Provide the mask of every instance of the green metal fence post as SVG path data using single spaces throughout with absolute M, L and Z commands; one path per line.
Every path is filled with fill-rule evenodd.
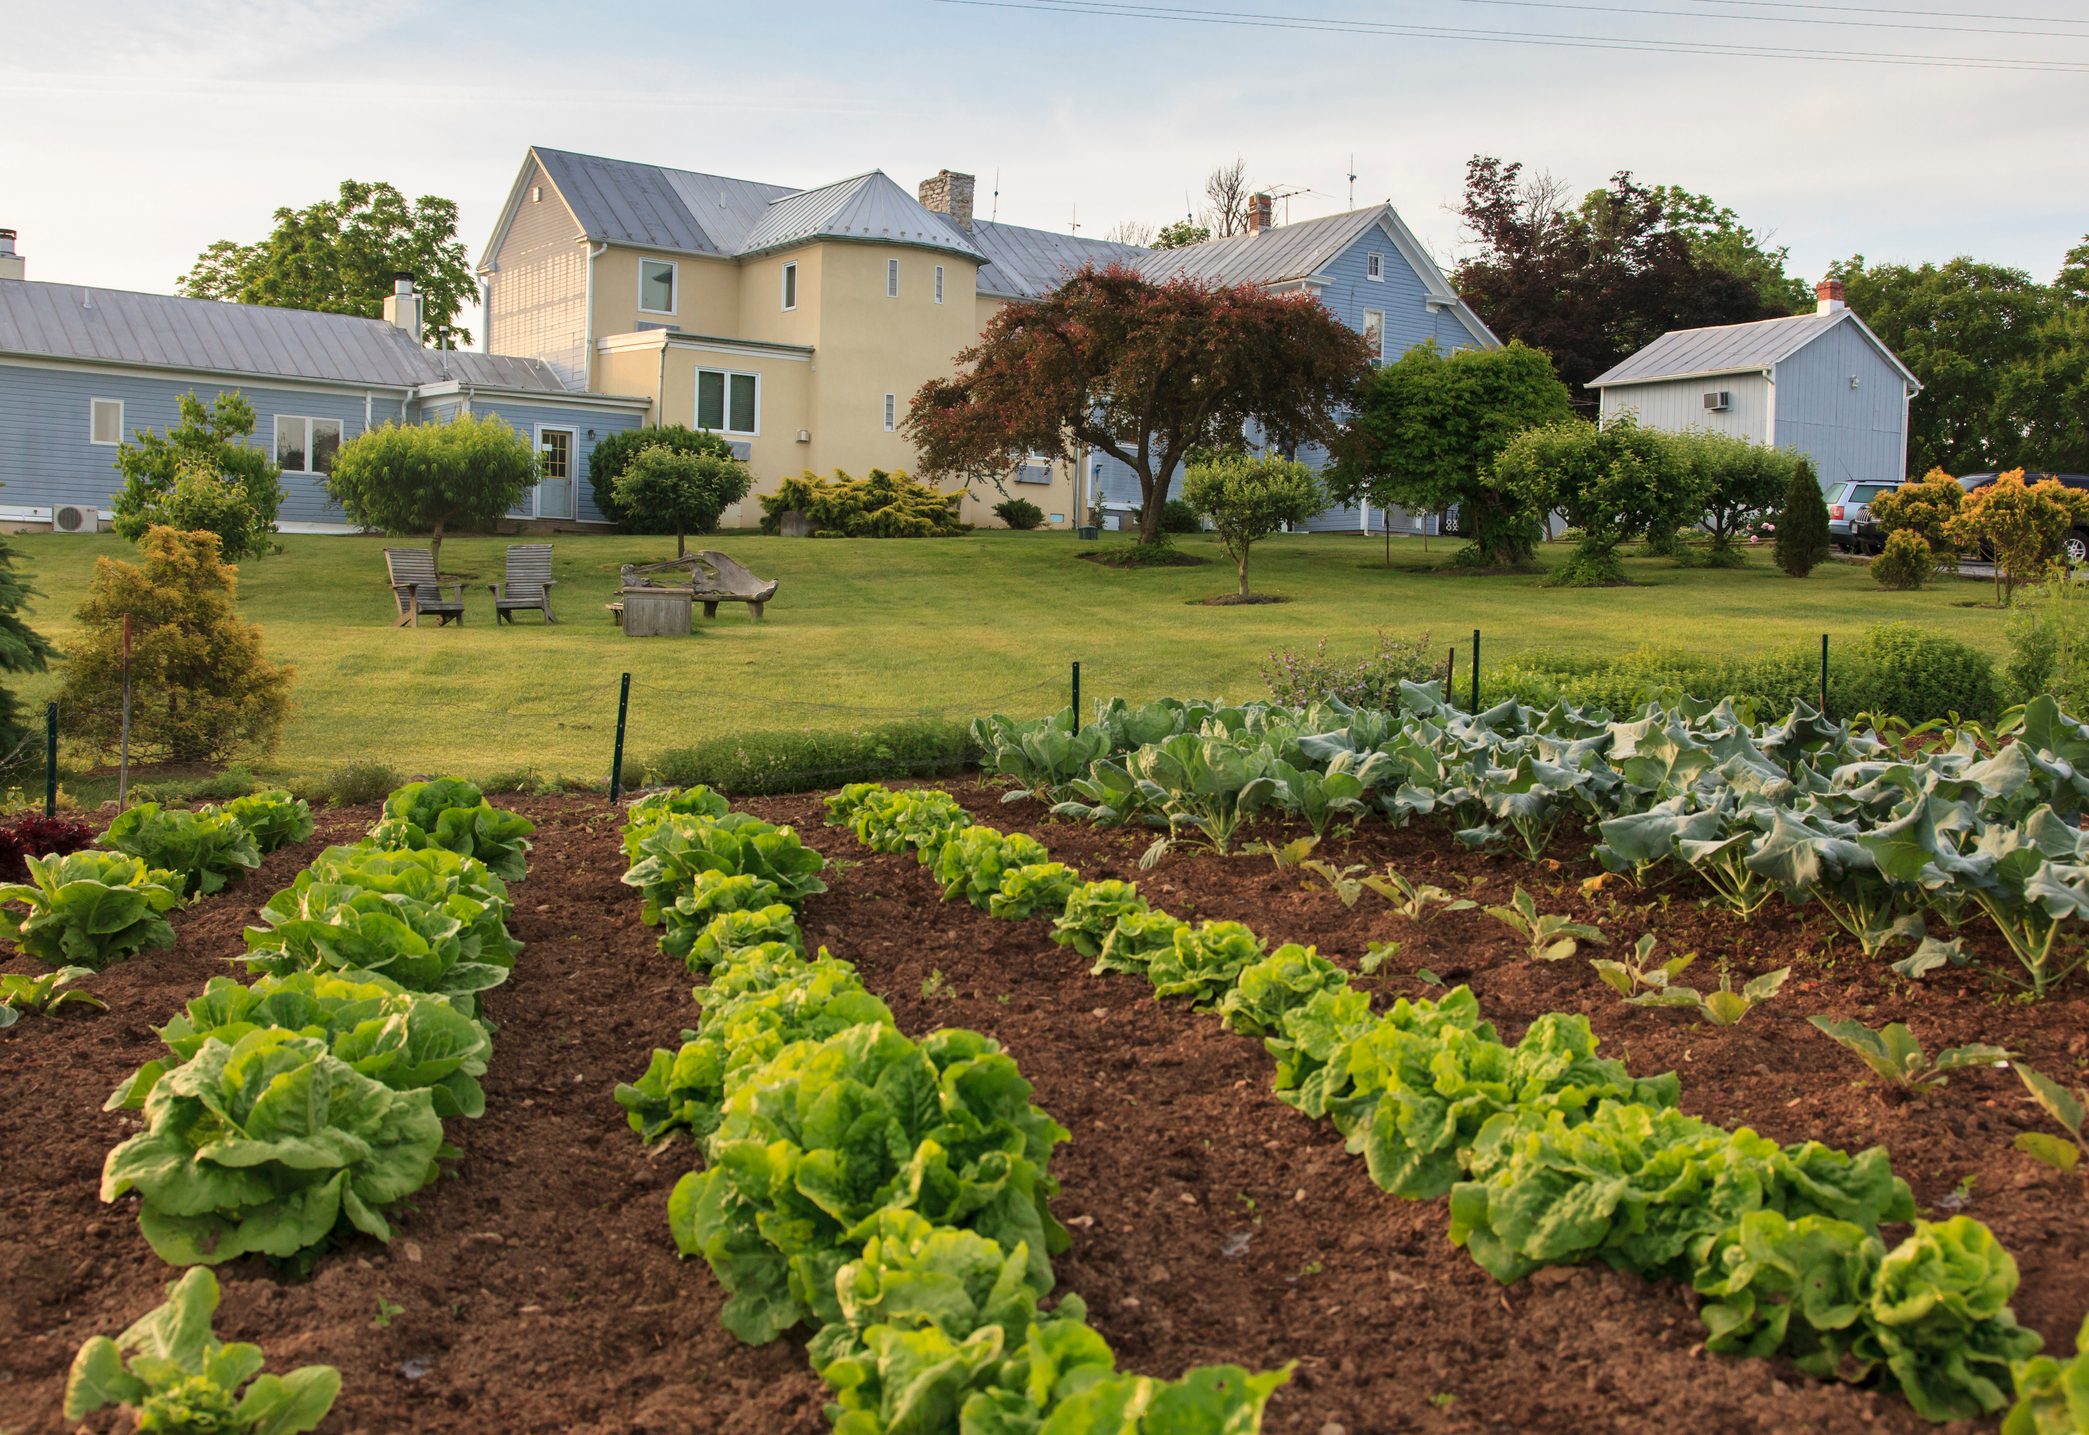
M 1470 711 L 1477 714 L 1480 709 L 1480 669 L 1481 635 L 1480 629 L 1474 628 L 1472 638 L 1472 654 L 1470 668 Z
M 629 694 L 631 675 L 626 671 L 621 678 L 614 744 L 613 765 L 609 788 L 610 801 L 614 805 L 620 796 Z
M 55 818 L 57 811 L 58 774 L 56 769 L 58 737 L 58 704 L 54 701 L 47 703 L 46 716 L 46 777 L 45 816 Z
M 1821 650 L 1819 687 L 1820 711 L 1824 718 L 1828 714 L 1829 666 L 1829 634 L 1823 633 L 1821 637 Z
M 1071 696 L 1072 732 L 1074 736 L 1078 736 L 1082 727 L 1081 700 L 1081 663 L 1076 659 L 1071 665 Z

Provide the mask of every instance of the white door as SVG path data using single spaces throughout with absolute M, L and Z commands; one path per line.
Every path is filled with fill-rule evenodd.
M 540 480 L 535 489 L 533 517 L 544 519 L 571 519 L 575 517 L 575 431 L 571 428 L 538 427 L 537 436 L 541 473 Z

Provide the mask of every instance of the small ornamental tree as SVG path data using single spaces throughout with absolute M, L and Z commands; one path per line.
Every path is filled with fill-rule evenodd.
M 37 593 L 15 569 L 16 552 L 0 539 L 0 673 L 32 673 L 45 671 L 50 659 L 56 655 L 51 645 L 25 623 L 26 600 Z M 33 734 L 23 721 L 13 691 L 0 686 L 0 757 L 12 753 Z
M 1910 528 L 1900 528 L 1888 533 L 1877 558 L 1870 565 L 1871 576 L 1882 587 L 1895 590 L 1915 590 L 1936 573 L 1937 560 L 1928 542 L 1921 534 Z
M 957 356 L 958 375 L 926 383 L 911 401 L 905 430 L 919 451 L 921 475 L 992 482 L 1028 453 L 1073 460 L 1084 446 L 1112 456 L 1131 469 L 1140 483 L 1140 544 L 1162 542 L 1162 516 L 1171 476 L 1193 451 L 1236 445 L 1249 424 L 1275 449 L 1334 441 L 1340 429 L 1336 417 L 1371 364 L 1363 339 L 1309 294 L 1273 294 L 1253 285 L 1218 286 L 1185 279 L 1155 282 L 1125 265 L 1083 269 L 1042 297 L 1008 303 L 995 314 L 977 343 Z
M 2086 498 L 2051 479 L 2027 485 L 2022 469 L 2014 469 L 1966 495 L 1959 511 L 1943 526 L 1947 538 L 1964 551 L 1985 547 L 1995 561 L 1998 602 L 2010 602 L 2018 585 L 2034 581 L 2058 558 L 2069 527 L 2084 520 L 2079 515 Z
M 1828 513 L 1817 475 L 1810 460 L 1801 456 L 1794 466 L 1776 522 L 1775 557 L 1780 568 L 1789 576 L 1804 577 L 1829 556 Z
M 1253 543 L 1280 530 L 1287 523 L 1302 523 L 1327 506 L 1326 494 L 1313 470 L 1297 461 L 1276 456 L 1253 457 L 1235 450 L 1194 457 L 1185 475 L 1184 500 L 1202 517 L 1208 518 L 1224 546 L 1237 563 L 1239 597 L 1249 596 L 1249 554 Z
M 464 416 L 439 424 L 384 424 L 341 446 L 327 481 L 328 491 L 353 523 L 395 534 L 429 533 L 432 558 L 440 573 L 440 546 L 447 531 L 491 528 L 538 480 L 538 461 L 528 442 L 495 414 L 478 417 Z
M 631 533 L 664 533 L 673 531 L 654 515 L 625 512 L 617 497 L 615 483 L 635 456 L 646 448 L 661 446 L 675 451 L 730 460 L 735 457 L 732 443 L 718 434 L 681 425 L 666 425 L 608 433 L 597 441 L 588 458 L 588 479 L 596 504 L 604 518 Z
M 1644 427 L 1627 414 L 1600 426 L 1576 419 L 1527 431 L 1510 441 L 1493 463 L 1496 477 L 1534 513 L 1561 512 L 1582 535 L 1576 554 L 1547 581 L 1560 586 L 1609 586 L 1628 582 L 1615 549 L 1626 538 L 1650 532 L 1671 534 L 1703 512 L 1705 472 L 1679 455 L 1667 435 Z
M 746 494 L 752 481 L 746 466 L 727 454 L 657 444 L 641 449 L 617 474 L 614 489 L 619 509 L 648 525 L 657 524 L 675 533 L 678 559 L 686 554 L 686 534 L 712 532 L 725 508 Z
M 105 754 L 117 751 L 121 729 L 124 615 L 132 618 L 132 752 L 182 762 L 218 762 L 245 747 L 273 748 L 289 715 L 293 671 L 264 657 L 260 627 L 242 620 L 236 607 L 236 572 L 220 560 L 216 535 L 155 526 L 140 543 L 142 563 L 97 558 L 87 597 L 76 614 L 83 633 L 69 644 L 61 704 L 70 732 Z
M 1701 524 L 1712 539 L 1706 561 L 1713 567 L 1739 566 L 1746 560 L 1739 539 L 1776 510 L 1788 492 L 1796 455 L 1730 434 L 1708 431 L 1670 436 L 1671 447 L 1681 460 L 1697 466 L 1705 493 Z
M 136 544 L 153 525 L 216 532 L 227 562 L 266 554 L 283 494 L 278 467 L 264 448 L 246 443 L 257 425 L 253 407 L 238 391 L 220 392 L 207 408 L 193 392 L 180 396 L 178 423 L 163 435 L 141 430 L 118 448 L 115 464 L 125 483 L 111 503 L 116 532 Z
M 1871 514 L 1887 535 L 1906 530 L 1923 539 L 1934 556 L 1939 572 L 1950 572 L 1957 564 L 1957 546 L 1945 530 L 1964 505 L 1965 493 L 1955 478 L 1940 469 L 1932 469 L 1925 476 L 1880 493 L 1870 504 Z

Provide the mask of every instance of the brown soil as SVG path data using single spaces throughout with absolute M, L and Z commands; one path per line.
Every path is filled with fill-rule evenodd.
M 1243 594 L 1235 593 L 1219 595 L 1199 600 L 1190 600 L 1192 606 L 1248 606 L 1284 603 L 1291 601 L 1287 596 L 1265 593 L 1253 593 Z
M 938 893 L 911 857 L 872 856 L 820 821 L 817 798 L 751 800 L 839 860 L 804 915 L 808 938 L 856 962 L 908 1031 L 967 1025 L 1000 1038 L 1073 1138 L 1052 1163 L 1074 1242 L 1057 1267 L 1130 1369 L 1169 1375 L 1197 1362 L 1300 1363 L 1269 1414 L 1272 1432 L 1495 1430 L 1910 1431 L 1928 1428 L 1897 1398 L 1812 1383 L 1772 1363 L 1705 1356 L 1685 1292 L 1600 1270 L 1557 1271 L 1504 1290 L 1446 1242 L 1444 1202 L 1405 1202 L 1379 1192 L 1333 1131 L 1276 1102 L 1260 1046 L 1122 976 L 1093 977 L 1035 921 L 997 922 Z M 721 1293 L 703 1265 L 678 1262 L 664 1225 L 664 1196 L 691 1159 L 686 1141 L 644 1150 L 609 1094 L 694 1017 L 684 974 L 658 953 L 620 873 L 615 817 L 598 798 L 513 799 L 540 824 L 530 880 L 515 887 L 522 960 L 486 1005 L 499 1026 L 484 1118 L 451 1125 L 463 1157 L 399 1219 L 391 1247 L 360 1239 L 328 1257 L 310 1281 L 290 1284 L 255 1262 L 224 1267 L 220 1336 L 263 1341 L 275 1369 L 320 1360 L 342 1367 L 344 1392 L 324 1431 L 821 1431 L 821 1392 L 796 1340 L 748 1349 L 717 1325 Z M 1367 893 L 1354 909 L 1261 856 L 1168 855 L 1153 872 L 1135 870 L 1149 836 L 1048 824 L 1039 810 L 964 781 L 950 787 L 995 826 L 1033 831 L 1089 877 L 1126 876 L 1177 916 L 1242 918 L 1272 942 L 1297 939 L 1349 964 L 1374 940 L 1404 944 L 1366 987 L 1425 996 L 1420 969 L 1470 984 L 1509 1038 L 1546 1009 L 1586 1011 L 1612 1053 L 1641 1071 L 1678 1068 L 1690 1109 L 1780 1138 L 1888 1145 L 1925 1206 L 1937 1209 L 1971 1176 L 1965 1209 L 1992 1225 L 2024 1268 L 2017 1313 L 2060 1345 L 2089 1303 L 2082 1183 L 2035 1166 L 2009 1146 L 2037 1118 L 2009 1072 L 1974 1071 L 1920 1102 L 1888 1101 L 1855 1061 L 1804 1023 L 1812 1013 L 1909 1020 L 1927 1045 L 2003 1040 L 2048 1072 L 2078 1079 L 2089 1049 L 2081 984 L 2035 1008 L 2003 1002 L 1977 967 L 1912 985 L 1892 981 L 1788 909 L 1743 924 L 1699 907 L 1690 887 L 1581 896 L 1590 868 L 1460 852 L 1439 829 L 1368 826 L 1360 839 L 1322 846 L 1330 861 L 1384 863 L 1495 901 L 1520 881 L 1550 910 L 1597 922 L 1622 946 L 1645 929 L 1703 957 L 1687 981 L 1729 956 L 1738 976 L 1797 962 L 1785 993 L 1729 1031 L 1622 1005 L 1579 960 L 1535 966 L 1504 927 L 1473 911 L 1412 928 Z M 159 1047 L 151 1030 L 225 966 L 252 906 L 288 880 L 322 840 L 353 837 L 369 810 L 323 814 L 321 837 L 177 919 L 177 948 L 121 964 L 91 981 L 112 1010 L 51 1020 L 27 1017 L 1 1037 L 0 1429 L 56 1433 L 64 1371 L 80 1341 L 135 1320 L 172 1276 L 138 1236 L 132 1208 L 95 1199 L 101 1158 L 136 1122 L 98 1109 L 108 1090 Z M 403 1309 L 377 1328 L 379 1298 Z
M 1154 545 L 1150 550 L 1137 545 L 1077 553 L 1077 558 L 1111 568 L 1131 570 L 1156 567 L 1204 566 L 1209 559 L 1170 546 Z

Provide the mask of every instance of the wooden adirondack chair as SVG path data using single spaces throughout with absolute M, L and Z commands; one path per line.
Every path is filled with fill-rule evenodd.
M 455 621 L 461 624 L 464 613 L 462 580 L 440 580 L 429 550 L 420 548 L 396 549 L 384 549 L 390 582 L 398 609 L 395 626 L 418 626 L 422 615 L 437 617 L 439 626 Z M 455 587 L 455 599 L 445 597 L 444 589 Z
M 513 622 L 513 614 L 518 610 L 541 609 L 547 623 L 556 623 L 551 601 L 553 547 L 549 544 L 518 544 L 509 546 L 506 551 L 504 582 L 487 585 L 494 598 L 497 621 Z

